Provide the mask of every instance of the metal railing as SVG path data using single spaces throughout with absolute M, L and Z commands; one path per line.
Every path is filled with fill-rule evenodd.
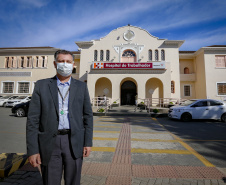
M 144 104 L 147 109 L 150 109 L 151 107 L 162 108 L 169 108 L 171 106 L 175 105 L 179 105 L 180 103 L 181 102 L 185 100 L 186 99 L 170 98 L 145 98 L 147 99 L 143 99 Z
M 92 102 L 92 107 L 96 107 L 97 108 L 97 112 L 100 112 L 101 109 L 103 109 L 103 112 L 107 112 L 110 108 L 111 110 L 112 99 L 107 97 L 94 97 L 93 99 L 92 97 L 91 104 Z

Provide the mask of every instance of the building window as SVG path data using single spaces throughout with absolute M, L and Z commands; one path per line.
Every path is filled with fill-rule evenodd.
M 155 50 L 155 61 L 158 61 L 159 60 L 158 51 L 159 50 Z
M 106 52 L 106 61 L 109 61 L 110 59 L 110 51 L 108 49 Z
M 134 62 L 132 63 L 136 62 L 136 53 L 134 51 L 130 50 L 125 50 L 122 55 L 121 60 L 121 62 Z
M 173 81 L 171 81 L 171 93 L 175 93 L 175 82 Z
M 29 89 L 30 83 L 28 82 L 18 82 L 18 93 L 29 93 Z
M 165 61 L 165 51 L 163 50 L 161 50 L 161 60 L 164 61 Z
M 186 67 L 184 69 L 184 74 L 189 74 L 189 69 L 190 68 Z
M 225 68 L 226 66 L 226 56 L 215 56 L 215 63 L 217 68 Z
M 191 86 L 189 85 L 184 85 L 184 96 L 191 96 Z
M 31 67 L 32 59 L 31 57 L 27 57 L 27 66 L 25 67 L 29 67 L 27 68 Z
M 3 93 L 13 93 L 14 87 L 14 82 L 3 82 Z
M 100 52 L 100 61 L 103 61 L 104 55 L 104 51 L 102 49 Z
M 150 61 L 152 61 L 152 50 L 149 50 L 148 54 L 149 60 Z
M 21 68 L 24 67 L 24 57 L 21 57 L 21 61 L 20 66 Z
M 226 82 L 224 83 L 217 83 L 217 94 L 220 95 L 226 95 Z
M 97 61 L 98 53 L 98 51 L 96 49 L 94 52 L 94 61 Z

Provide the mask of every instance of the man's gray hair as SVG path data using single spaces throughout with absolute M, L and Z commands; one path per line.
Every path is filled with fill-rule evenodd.
M 57 61 L 57 58 L 59 54 L 70 54 L 72 56 L 73 60 L 74 63 L 74 54 L 73 56 L 72 52 L 65 50 L 57 50 L 54 55 L 54 60 Z

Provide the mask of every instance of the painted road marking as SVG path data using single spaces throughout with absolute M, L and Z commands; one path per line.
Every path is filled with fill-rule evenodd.
M 168 154 L 181 154 L 190 155 L 193 154 L 189 151 L 187 150 L 175 150 L 159 149 L 142 149 L 132 148 L 131 151 L 131 153 L 151 153 Z M 94 147 L 96 146 L 92 147 L 92 151 L 103 152 L 115 152 L 116 148 L 112 147 Z
M 13 132 L 1 131 L 0 132 L 0 133 L 13 134 L 27 134 L 25 133 L 21 133 Z
M 111 140 L 115 141 L 116 140 L 117 142 L 118 138 L 111 138 L 97 137 L 93 137 L 93 140 Z
M 175 150 L 159 149 L 142 149 L 132 148 L 131 151 L 133 153 L 153 153 L 168 154 L 191 154 L 191 152 L 186 150 Z
M 175 143 L 180 141 L 174 140 L 169 140 L 155 139 L 142 139 L 132 138 L 131 141 L 140 141 L 153 142 L 175 142 Z
M 99 128 L 97 127 L 104 128 L 122 128 L 118 126 L 93 126 L 95 127 Z
M 92 147 L 92 151 L 105 152 L 115 152 L 115 148 L 113 147 Z
M 216 167 L 206 159 L 204 157 L 194 150 L 194 149 L 184 142 L 183 141 L 181 138 L 175 135 L 169 131 L 160 123 L 159 122 L 156 118 L 151 118 L 156 121 L 157 125 L 158 124 L 168 131 L 175 139 L 179 141 L 179 143 L 183 146 L 190 152 L 200 160 L 205 166 L 210 167 Z
M 148 134 L 159 134 L 157 135 L 164 134 L 169 134 L 169 133 L 165 131 L 160 133 L 158 132 L 133 132 L 131 133 L 135 133 Z
M 201 155 L 197 152 L 191 147 L 180 139 L 180 138 L 175 135 L 171 133 L 173 137 L 179 141 L 181 145 L 182 145 L 194 155 L 206 166 L 209 167 L 216 167 Z
M 95 130 L 92 132 L 97 133 L 120 133 L 120 131 L 103 131 Z

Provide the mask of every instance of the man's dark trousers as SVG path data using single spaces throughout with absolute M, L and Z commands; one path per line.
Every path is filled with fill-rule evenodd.
M 41 168 L 42 168 L 42 172 L 43 184 L 46 185 L 61 185 L 62 172 L 64 171 L 64 175 L 65 185 L 80 185 L 81 174 L 82 164 L 83 158 L 75 158 L 72 151 L 69 137 L 71 135 L 67 134 L 65 135 L 58 135 L 56 136 L 56 140 L 55 147 L 52 153 L 51 158 L 47 166 L 42 165 Z

